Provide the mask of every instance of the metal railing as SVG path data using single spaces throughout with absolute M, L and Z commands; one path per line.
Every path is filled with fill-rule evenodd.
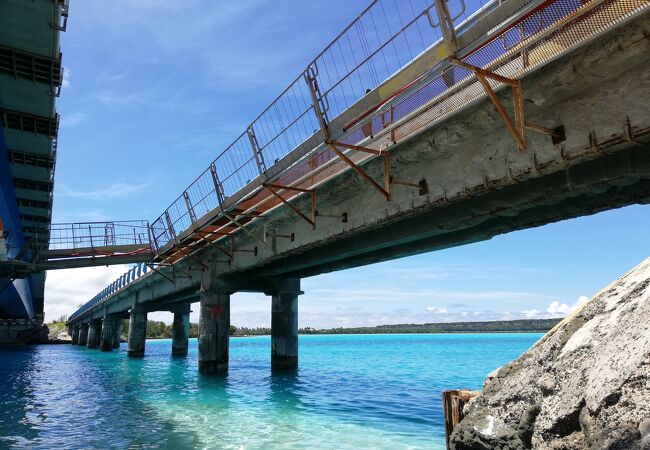
M 119 222 L 95 222 L 51 224 L 50 229 L 50 238 L 49 251 L 60 251 L 69 250 L 71 254 L 76 251 L 92 249 L 105 249 L 134 246 L 143 247 L 150 247 L 149 226 L 148 221 L 123 221 Z
M 152 270 L 150 266 L 144 263 L 142 263 L 135 266 L 126 272 L 112 283 L 105 288 L 71 315 L 67 318 L 69 322 L 82 315 L 87 311 L 101 303 L 120 291 L 136 280 L 140 278 Z
M 393 0 L 375 0 L 333 40 L 333 41 L 310 62 L 303 73 L 294 79 L 287 88 L 260 113 L 240 136 L 218 156 L 213 162 L 151 225 L 153 244 L 158 252 L 206 214 L 224 205 L 224 201 L 235 194 L 242 198 L 255 190 L 261 183 L 251 183 L 259 177 L 264 178 L 267 169 L 315 134 L 321 127 L 321 121 L 327 122 L 344 111 L 443 37 L 433 0 L 411 0 L 400 2 Z M 450 12 L 455 22 L 468 17 L 465 0 L 453 0 Z M 467 0 L 474 11 L 496 2 Z M 324 117 L 314 114 L 316 102 Z

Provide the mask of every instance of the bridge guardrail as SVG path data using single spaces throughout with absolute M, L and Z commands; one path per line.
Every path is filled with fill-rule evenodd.
M 141 245 L 146 246 L 150 244 L 148 221 L 118 221 L 116 222 L 60 223 L 50 225 L 50 239 L 49 250 L 73 250 L 103 247 L 111 247 L 135 245 Z
M 133 267 L 105 288 L 71 315 L 68 317 L 68 323 L 81 315 L 123 289 L 136 280 L 140 278 L 152 270 L 150 266 L 144 263 L 142 263 Z
M 194 222 L 208 212 L 220 207 L 225 199 L 240 191 L 253 192 L 258 186 L 248 185 L 259 176 L 263 177 L 268 168 L 310 137 L 320 129 L 320 120 L 314 113 L 314 102 L 318 102 L 327 119 L 338 115 L 438 41 L 443 37 L 436 14 L 434 1 L 428 0 L 408 0 L 408 4 L 387 0 L 375 0 L 339 34 L 275 100 L 259 114 L 241 135 L 216 158 L 213 162 L 151 225 L 153 242 L 157 252 L 187 229 L 191 228 Z M 459 22 L 468 17 L 465 0 L 448 1 L 453 20 Z M 475 11 L 495 2 L 467 0 Z

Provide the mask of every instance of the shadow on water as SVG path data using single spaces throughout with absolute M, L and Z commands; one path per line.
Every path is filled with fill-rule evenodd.
M 25 445 L 38 436 L 38 431 L 30 426 L 30 416 L 36 408 L 36 393 L 29 382 L 30 375 L 33 371 L 33 366 L 36 352 L 34 346 L 24 346 L 18 347 L 0 347 L 0 365 L 1 369 L 0 376 L 0 448 L 3 442 L 7 445 Z
M 299 376 L 299 370 L 296 368 L 284 368 L 282 369 L 272 368 L 269 379 L 270 393 L 268 397 L 271 404 L 280 409 L 286 409 L 297 410 L 302 409 L 303 405 L 301 398 Z
M 2 376 L 0 383 L 0 448 L 68 448 L 193 448 L 201 446 L 201 440 L 172 421 L 160 417 L 156 410 L 139 397 L 150 373 L 146 360 L 125 359 L 124 352 L 103 353 L 99 351 L 65 345 L 10 348 L 1 348 Z

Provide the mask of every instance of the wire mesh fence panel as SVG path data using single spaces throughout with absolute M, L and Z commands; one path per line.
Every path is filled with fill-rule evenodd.
M 431 0 L 376 0 L 335 40 L 310 64 L 317 72 L 320 94 L 324 99 L 328 116 L 330 120 L 344 111 L 368 92 L 381 84 L 437 41 L 443 37 L 440 28 L 429 18 L 437 13 Z
M 319 124 L 313 113 L 311 95 L 306 80 L 301 75 L 275 100 L 264 110 L 252 124 L 254 135 L 265 162 L 268 167 L 283 157 L 307 139 L 319 129 Z
M 153 241 L 153 243 L 157 250 L 159 250 L 172 240 L 173 238 L 168 228 L 164 214 L 151 223 L 151 234 Z
M 260 171 L 255 158 L 249 137 L 245 132 L 220 155 L 217 158 L 214 163 L 216 168 L 217 174 L 223 188 L 225 197 L 229 197 L 240 190 L 251 181 L 260 175 Z
M 198 219 L 210 211 L 214 210 L 219 205 L 219 201 L 216 189 L 215 182 L 210 169 L 207 169 L 187 188 L 186 192 L 188 197 L 187 200 L 193 212 L 195 219 Z
M 171 226 L 175 235 L 177 236 L 192 226 L 192 221 L 188 207 L 184 197 L 182 196 L 174 201 L 166 211 L 168 215 Z

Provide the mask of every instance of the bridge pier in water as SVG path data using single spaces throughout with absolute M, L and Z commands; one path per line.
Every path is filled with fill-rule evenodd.
M 119 349 L 120 345 L 121 336 L 122 330 L 122 318 L 120 317 L 115 320 L 114 327 L 113 348 L 114 349 Z
M 92 348 L 97 348 L 99 345 L 99 338 L 101 334 L 102 326 L 102 320 L 91 320 L 88 326 L 88 340 L 85 347 Z
M 187 304 L 177 311 L 173 311 L 174 317 L 172 328 L 172 356 L 186 356 L 188 353 L 188 344 L 190 328 L 190 304 Z
M 272 369 L 292 369 L 297 367 L 298 363 L 298 296 L 303 292 L 299 291 L 280 291 L 272 294 L 271 313 L 271 361 Z
M 78 345 L 79 339 L 79 331 L 80 329 L 79 325 L 74 325 L 72 328 L 72 335 L 71 333 L 72 341 L 72 345 Z
M 85 323 L 82 323 L 79 325 L 78 340 L 77 344 L 80 346 L 86 346 L 88 341 L 87 338 L 88 338 L 88 334 L 89 324 Z
M 209 374 L 226 373 L 228 369 L 229 353 L 230 307 L 230 293 L 210 288 L 205 288 L 200 291 L 200 317 L 199 321 L 198 358 L 199 372 Z
M 300 289 L 300 278 L 238 278 L 224 279 L 216 275 L 210 276 L 209 270 L 207 276 L 203 278 L 200 293 L 199 350 L 199 372 L 206 374 L 226 373 L 229 365 L 230 298 L 233 292 L 259 292 L 271 296 L 272 334 L 271 357 L 273 369 L 295 369 L 298 363 L 298 296 L 303 293 Z
M 130 313 L 128 341 L 128 351 L 127 353 L 129 357 L 144 357 L 146 337 L 147 317 L 147 312 L 132 309 Z
M 101 328 L 100 345 L 100 350 L 104 352 L 112 351 L 114 347 L 115 336 L 116 326 L 116 322 L 120 322 L 118 318 L 108 316 L 103 319 Z

